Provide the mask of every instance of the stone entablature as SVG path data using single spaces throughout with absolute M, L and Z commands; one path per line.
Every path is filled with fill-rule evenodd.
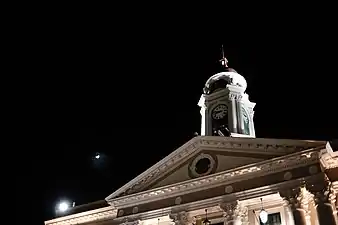
M 206 136 L 200 136 L 192 139 L 188 142 L 160 161 L 140 175 L 132 180 L 112 194 L 107 197 L 106 201 L 111 202 L 114 198 L 142 191 L 151 181 L 166 174 L 176 165 L 185 161 L 193 154 L 195 154 L 199 151 L 206 149 L 228 150 L 234 152 L 241 152 L 263 154 L 270 155 L 275 157 L 301 151 L 307 149 L 321 146 L 325 148 L 325 142 L 321 141 L 291 140 L 281 139 L 273 139 L 251 138 L 244 139 L 242 138 Z
M 211 198 L 172 207 L 161 208 L 161 209 L 143 212 L 132 215 L 117 217 L 117 210 L 112 207 L 108 207 L 63 217 L 48 221 L 45 222 L 46 225 L 64 225 L 87 224 L 96 224 L 96 222 L 106 222 L 101 224 L 108 224 L 113 225 L 117 224 L 132 225 L 149 225 L 148 221 L 157 219 L 159 218 L 168 217 L 172 219 L 172 223 L 159 223 L 159 225 L 168 224 L 187 224 L 191 225 L 194 221 L 194 217 L 198 216 L 203 217 L 204 209 L 208 208 L 208 213 L 221 215 L 222 211 L 226 221 L 231 221 L 237 218 L 246 224 L 248 220 L 246 213 L 248 209 L 250 213 L 254 209 L 259 209 L 260 207 L 259 196 L 271 196 L 269 201 L 268 197 L 264 197 L 264 206 L 269 207 L 275 204 L 282 203 L 282 199 L 278 193 L 281 190 L 290 190 L 299 187 L 304 182 L 310 185 L 316 184 L 322 180 L 323 178 L 322 174 L 312 176 L 296 180 L 292 180 L 281 183 L 249 190 L 244 192 Z M 235 206 L 235 211 L 231 211 L 231 205 Z M 151 222 L 152 225 L 157 225 L 157 222 Z
M 138 208 L 138 213 L 156 210 L 164 207 L 175 207 L 181 205 L 188 205 L 191 203 L 201 201 L 207 198 L 214 198 L 220 196 L 231 199 L 231 196 L 237 196 L 254 189 L 261 188 L 259 189 L 265 190 L 265 186 L 268 189 L 271 185 L 284 183 L 286 180 L 284 174 L 286 174 L 283 170 L 283 172 L 274 173 L 266 176 L 259 177 L 255 177 L 245 180 L 240 181 L 235 183 L 223 185 L 193 192 L 189 193 L 183 193 L 179 197 L 163 198 L 163 199 L 146 203 L 135 202 L 135 205 L 133 206 L 119 208 L 118 216 L 126 216 L 135 214 L 133 210 L 134 206 Z M 303 167 L 299 167 L 292 170 L 288 170 L 287 173 L 291 173 L 293 175 L 292 180 L 301 180 L 307 177 L 315 175 L 309 173 L 309 168 L 312 166 L 307 166 Z M 316 173 L 321 177 L 323 181 L 325 175 L 321 172 Z M 177 205 L 176 201 L 178 198 L 182 200 Z M 317 165 L 318 169 L 319 167 L 318 163 Z
M 321 151 L 320 153 L 321 161 L 323 168 L 327 170 L 330 169 L 334 169 L 338 168 L 338 152 L 334 152 L 331 147 L 329 143 L 329 142 L 326 144 L 326 148 Z

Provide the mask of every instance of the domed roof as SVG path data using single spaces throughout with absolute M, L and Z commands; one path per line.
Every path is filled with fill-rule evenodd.
M 220 88 L 225 88 L 227 84 L 240 87 L 245 91 L 247 87 L 247 83 L 244 77 L 236 72 L 234 69 L 230 68 L 225 68 L 227 69 L 223 72 L 218 73 L 212 76 L 207 80 L 205 84 L 204 91 L 205 94 L 209 94 Z
M 218 61 L 220 61 L 223 67 L 224 71 L 216 74 L 212 76 L 206 81 L 204 89 L 204 93 L 206 94 L 210 94 L 218 90 L 223 89 L 228 85 L 230 85 L 237 86 L 242 88 L 243 92 L 245 91 L 247 87 L 247 83 L 244 77 L 239 74 L 233 69 L 229 67 L 228 66 L 228 61 L 224 55 L 224 50 L 222 44 L 222 59 Z
M 223 72 L 232 72 L 237 73 L 237 71 L 232 68 L 228 67 L 225 67 Z

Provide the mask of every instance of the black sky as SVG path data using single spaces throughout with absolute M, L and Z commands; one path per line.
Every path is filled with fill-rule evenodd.
M 28 216 L 35 225 L 53 217 L 55 204 L 63 197 L 80 204 L 102 199 L 193 137 L 193 133 L 200 130 L 200 119 L 198 103 L 205 80 L 220 70 L 218 62 L 221 56 L 220 48 L 222 44 L 230 66 L 244 76 L 248 82 L 247 92 L 251 100 L 257 103 L 254 119 L 257 137 L 330 140 L 338 137 L 337 127 L 336 60 L 337 46 L 332 35 L 313 30 L 301 31 L 296 28 L 282 29 L 263 33 L 253 28 L 239 32 L 219 28 L 203 30 L 197 25 L 169 23 L 159 26 L 155 24 L 123 26 L 116 23 L 95 23 L 74 19 L 67 22 L 52 21 L 46 24 L 36 24 L 26 33 L 30 38 L 24 39 L 24 55 L 29 61 L 23 66 L 27 73 L 27 87 L 22 96 L 22 134 L 28 139 L 24 141 L 25 148 L 18 151 L 20 172 L 17 177 L 17 190 L 26 192 L 25 202 L 29 202 L 21 217 Z M 97 151 L 105 156 L 99 166 L 91 160 Z

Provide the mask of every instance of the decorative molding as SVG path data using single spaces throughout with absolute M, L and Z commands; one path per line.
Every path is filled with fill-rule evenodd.
M 280 153 L 284 154 L 291 153 L 303 150 L 307 148 L 307 146 L 303 146 L 289 145 L 285 143 L 283 144 L 274 144 L 260 143 L 252 140 L 256 140 L 252 138 L 250 142 L 239 142 L 231 140 L 217 140 L 203 139 L 200 141 L 201 146 L 206 147 L 222 148 L 223 149 L 225 148 L 233 150 L 245 150 L 246 153 L 249 150 L 254 150 L 261 153 L 277 154 Z
M 46 225 L 69 225 L 86 223 L 95 221 L 99 221 L 116 218 L 117 210 L 112 208 L 111 206 L 103 208 L 89 211 L 81 213 L 71 215 L 58 218 L 52 220 L 46 221 L 45 222 Z
M 228 184 L 225 188 L 225 193 L 228 194 L 233 192 L 233 186 L 229 185 Z
M 138 225 L 142 224 L 142 221 L 140 220 L 136 220 L 130 221 L 126 220 L 125 222 L 121 223 L 121 225 Z
M 248 207 L 247 207 L 244 205 L 239 204 L 239 213 L 238 217 L 239 216 L 238 220 L 240 221 L 242 225 L 249 225 L 249 214 L 248 214 L 249 212 Z
M 288 196 L 284 196 L 284 200 L 285 206 L 286 206 L 290 207 L 292 211 L 296 211 L 299 207 L 300 209 L 300 204 L 298 200 L 296 195 L 286 195 Z
M 243 94 L 239 93 L 229 92 L 229 99 L 231 100 L 235 99 L 233 100 L 241 101 L 243 96 L 241 95 Z
M 224 212 L 223 216 L 224 216 L 226 224 L 231 223 L 232 223 L 237 220 L 239 215 L 240 215 L 239 204 L 238 206 L 238 201 L 233 201 L 235 202 L 228 202 L 222 203 L 221 202 L 220 207 Z
M 113 209 L 111 206 L 104 208 L 81 213 L 63 217 L 48 221 L 45 222 L 46 225 L 69 225 L 80 224 L 97 221 L 102 221 L 109 220 L 111 224 L 121 224 L 123 223 L 127 225 L 142 224 L 144 220 L 154 219 L 171 214 L 176 214 L 172 212 L 179 212 L 183 207 L 185 212 L 186 211 L 193 221 L 195 214 L 189 212 L 197 211 L 202 209 L 208 208 L 208 212 L 213 213 L 217 212 L 221 213 L 220 204 L 227 202 L 233 202 L 233 199 L 239 199 L 239 205 L 249 205 L 254 206 L 255 204 L 259 204 L 259 201 L 253 203 L 252 199 L 267 195 L 272 195 L 277 197 L 272 198 L 271 204 L 276 202 L 278 198 L 277 194 L 279 190 L 292 190 L 297 187 L 303 182 L 314 184 L 318 183 L 318 181 L 323 179 L 322 174 L 318 174 L 311 176 L 280 183 L 236 193 L 232 193 L 227 195 L 179 205 L 159 209 L 120 217 L 116 217 L 117 209 Z M 267 206 L 270 204 L 268 200 L 263 203 Z M 105 216 L 102 214 L 109 214 Z M 89 218 L 88 215 L 92 215 Z
M 331 155 L 329 151 L 328 153 L 328 149 L 323 149 L 320 153 L 320 158 L 321 164 L 324 169 L 325 170 L 329 169 L 338 168 L 338 157 L 333 157 L 332 154 Z
M 293 176 L 291 172 L 289 171 L 288 171 L 284 173 L 284 179 L 287 180 L 293 179 L 292 178 Z
M 224 202 L 219 205 L 221 209 L 222 209 L 224 213 L 223 214 L 225 220 L 225 224 L 235 224 L 240 222 L 241 224 L 246 225 L 249 223 L 248 212 L 248 207 L 247 207 L 239 202 L 240 201 L 234 201 L 232 202 Z
M 321 146 L 325 147 L 325 142 L 317 141 L 292 140 L 276 139 L 271 139 L 249 138 L 245 139 L 241 138 L 223 137 L 199 136 L 200 137 L 195 137 L 185 144 L 147 170 L 107 197 L 105 200 L 111 204 L 114 198 L 120 197 L 124 195 L 127 195 L 142 191 L 147 185 L 156 178 L 163 176 L 171 171 L 175 166 L 183 162 L 192 154 L 197 153 L 203 149 L 209 148 L 210 149 L 228 149 L 232 151 L 274 155 L 283 155 L 300 151 L 306 149 Z
M 175 204 L 178 205 L 182 203 L 182 198 L 180 196 L 175 199 Z
M 170 220 L 171 218 L 175 224 L 176 225 L 184 225 L 193 224 L 195 221 L 195 219 L 189 215 L 189 213 L 185 211 L 181 211 L 181 212 L 174 213 L 170 213 L 169 216 Z
M 202 94 L 201 99 L 203 98 L 204 99 L 204 103 L 206 107 L 208 107 L 216 100 L 222 97 L 230 95 L 229 94 L 229 90 L 227 89 L 224 89 L 220 90 L 216 92 L 206 95 L 207 94 Z
M 111 204 L 117 207 L 131 205 L 135 205 L 136 202 L 143 203 L 171 197 L 183 195 L 183 194 L 211 188 L 222 185 L 229 184 L 250 178 L 262 176 L 303 166 L 313 164 L 319 161 L 317 149 L 313 149 L 298 153 L 260 162 L 253 165 L 249 165 L 230 170 L 217 173 L 206 176 L 166 186 L 153 189 L 138 193 L 125 196 L 111 200 Z
M 134 207 L 133 208 L 132 213 L 134 214 L 138 213 L 138 207 L 136 206 Z
M 151 219 L 154 219 L 171 214 L 174 212 L 186 211 L 192 216 L 200 215 L 204 215 L 204 209 L 208 208 L 208 214 L 216 213 L 219 212 L 220 213 L 224 211 L 218 206 L 222 203 L 227 202 L 233 202 L 235 198 L 241 203 L 249 206 L 255 208 L 255 204 L 260 206 L 260 202 L 256 199 L 256 202 L 252 202 L 252 199 L 259 198 L 262 196 L 271 195 L 275 196 L 269 201 L 265 200 L 264 204 L 267 206 L 274 204 L 278 201 L 279 197 L 277 193 L 281 190 L 292 190 L 298 187 L 304 182 L 310 184 L 314 184 L 323 179 L 323 175 L 321 174 L 310 176 L 285 182 L 252 189 L 244 191 L 202 200 L 164 208 L 139 213 L 135 215 L 131 214 L 126 216 L 114 218 L 111 224 L 120 224 L 128 219 L 128 221 L 133 220 L 133 221 L 138 219 L 143 221 Z M 280 199 L 280 203 L 282 203 L 282 199 Z

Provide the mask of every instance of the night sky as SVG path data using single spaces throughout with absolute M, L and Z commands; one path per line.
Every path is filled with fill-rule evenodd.
M 27 67 L 30 72 L 26 76 L 28 88 L 23 95 L 22 114 L 23 124 L 22 135 L 28 138 L 23 143 L 25 147 L 17 152 L 20 171 L 17 176 L 17 207 L 21 208 L 19 217 L 34 221 L 30 224 L 41 224 L 46 220 L 54 217 L 54 208 L 58 201 L 64 198 L 74 202 L 78 205 L 102 199 L 151 166 L 193 137 L 194 132 L 200 132 L 200 117 L 198 103 L 205 80 L 222 69 L 219 64 L 222 43 L 230 66 L 246 78 L 248 83 L 247 92 L 251 101 L 256 102 L 254 119 L 257 138 L 280 138 L 330 140 L 338 137 L 337 127 L 337 87 L 336 54 L 337 46 L 329 34 L 314 32 L 311 28 L 308 32 L 278 30 L 264 33 L 257 29 L 245 30 L 240 34 L 235 31 L 219 28 L 205 31 L 196 26 L 184 25 L 176 26 L 151 24 L 139 26 L 98 25 L 75 20 L 64 26 L 53 20 L 38 36 L 34 33 L 39 26 L 30 31 L 35 44 L 25 43 L 34 54 L 26 54 L 31 61 Z M 98 161 L 93 161 L 96 151 L 104 156 Z M 327 40 L 318 39 L 326 36 Z

